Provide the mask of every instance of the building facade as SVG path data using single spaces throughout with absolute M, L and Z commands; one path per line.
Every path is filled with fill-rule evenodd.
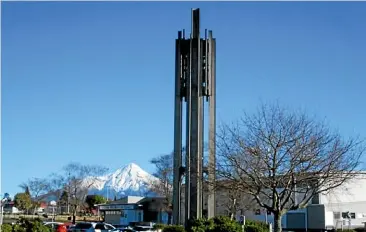
M 307 208 L 294 211 L 290 211 L 282 217 L 282 227 L 287 229 L 296 230 L 314 230 L 330 228 L 355 228 L 364 227 L 364 222 L 366 222 L 366 173 L 359 173 L 356 177 L 341 186 L 326 193 L 314 197 Z M 223 189 L 216 192 L 216 215 L 224 215 L 228 216 L 233 213 L 235 219 L 239 220 L 242 215 L 247 219 L 265 221 L 273 224 L 274 220 L 273 215 L 266 211 L 253 201 L 251 196 L 240 194 L 240 199 L 236 198 L 234 193 L 227 189 Z M 184 194 L 182 194 L 181 220 L 184 224 Z M 298 201 L 302 199 L 302 195 L 297 195 Z M 204 213 L 208 205 L 204 205 Z
M 112 202 L 108 204 L 102 204 L 97 207 L 101 216 L 103 216 L 105 222 L 114 225 L 120 225 L 127 226 L 132 224 L 144 222 L 163 223 L 168 223 L 168 214 L 165 209 L 165 205 L 164 198 L 154 197 L 144 197 L 128 196 L 116 201 Z

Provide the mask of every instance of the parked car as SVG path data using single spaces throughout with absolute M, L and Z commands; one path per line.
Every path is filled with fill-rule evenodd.
M 72 225 L 67 226 L 67 232 L 73 232 L 75 227 L 75 225 L 70 224 Z
M 77 223 L 73 229 L 72 228 L 72 232 L 110 232 L 117 228 L 109 224 L 105 223 L 86 222 L 80 222 L 82 223 Z
M 45 222 L 44 225 L 50 228 L 51 228 L 52 231 L 59 232 L 67 232 L 67 228 L 65 224 L 57 222 Z
M 134 232 L 154 232 L 154 231 L 153 227 L 149 226 L 142 226 L 138 225 L 140 226 L 135 226 L 133 229 Z

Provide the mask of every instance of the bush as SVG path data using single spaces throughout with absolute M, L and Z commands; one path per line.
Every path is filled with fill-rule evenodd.
M 257 225 L 245 225 L 245 232 L 266 232 L 269 230 L 263 230 L 263 228 Z
M 23 218 L 20 218 L 18 221 L 17 225 L 13 226 L 14 232 L 51 232 L 51 228 L 48 227 L 43 224 L 42 220 L 38 219 L 31 220 Z
M 211 230 L 214 228 L 214 224 L 213 220 L 208 220 L 204 218 L 199 218 L 201 219 L 194 219 L 189 221 L 187 227 L 187 231 L 190 232 L 206 232 Z
M 246 220 L 245 225 L 245 231 L 252 232 L 269 232 L 269 227 L 265 222 L 252 220 Z
M 12 225 L 10 224 L 2 224 L 1 228 L 1 232 L 12 232 Z
M 337 229 L 337 232 L 356 232 L 356 230 L 350 229 L 346 229 L 340 230 L 342 229 Z
M 209 230 L 209 232 L 242 232 L 242 227 L 237 221 L 233 220 L 232 220 L 228 217 L 222 216 L 219 216 L 212 218 L 213 224 L 214 224 L 212 229 Z
M 185 230 L 183 226 L 177 225 L 166 225 L 168 226 L 164 226 L 163 231 L 164 232 L 185 232 Z
M 160 224 L 156 223 L 158 224 L 154 224 L 153 229 L 155 230 L 164 229 L 165 226 L 166 228 L 166 225 L 164 224 Z

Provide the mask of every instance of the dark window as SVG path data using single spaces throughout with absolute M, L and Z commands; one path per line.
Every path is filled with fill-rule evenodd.
M 96 229 L 104 230 L 105 228 L 104 224 L 98 224 L 95 226 L 95 230 Z
M 262 210 L 259 209 L 255 210 L 255 215 L 261 215 L 261 211 Z
M 115 228 L 109 225 L 105 225 L 106 229 L 110 230 L 115 229 Z
M 316 194 L 312 197 L 311 202 L 313 204 L 319 204 L 320 202 L 319 198 L 319 194 Z
M 355 219 L 355 213 L 346 212 L 342 212 L 342 218 L 345 219 Z
M 133 229 L 136 231 L 148 231 L 153 229 L 149 227 L 141 227 L 137 226 Z
M 92 224 L 88 223 L 78 223 L 77 225 L 76 223 L 75 229 L 88 229 L 92 227 Z

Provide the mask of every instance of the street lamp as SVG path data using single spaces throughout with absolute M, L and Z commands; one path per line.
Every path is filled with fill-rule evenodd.
M 53 218 L 52 216 L 52 222 L 55 221 L 55 208 L 57 204 L 56 201 L 52 201 L 49 203 L 52 208 L 52 214 Z
M 9 202 L 10 196 L 8 193 L 5 193 L 3 198 L 2 199 L 0 205 L 1 203 L 1 208 L 0 223 L 0 229 L 3 223 L 3 216 L 4 202 L 5 204 L 8 200 Z

